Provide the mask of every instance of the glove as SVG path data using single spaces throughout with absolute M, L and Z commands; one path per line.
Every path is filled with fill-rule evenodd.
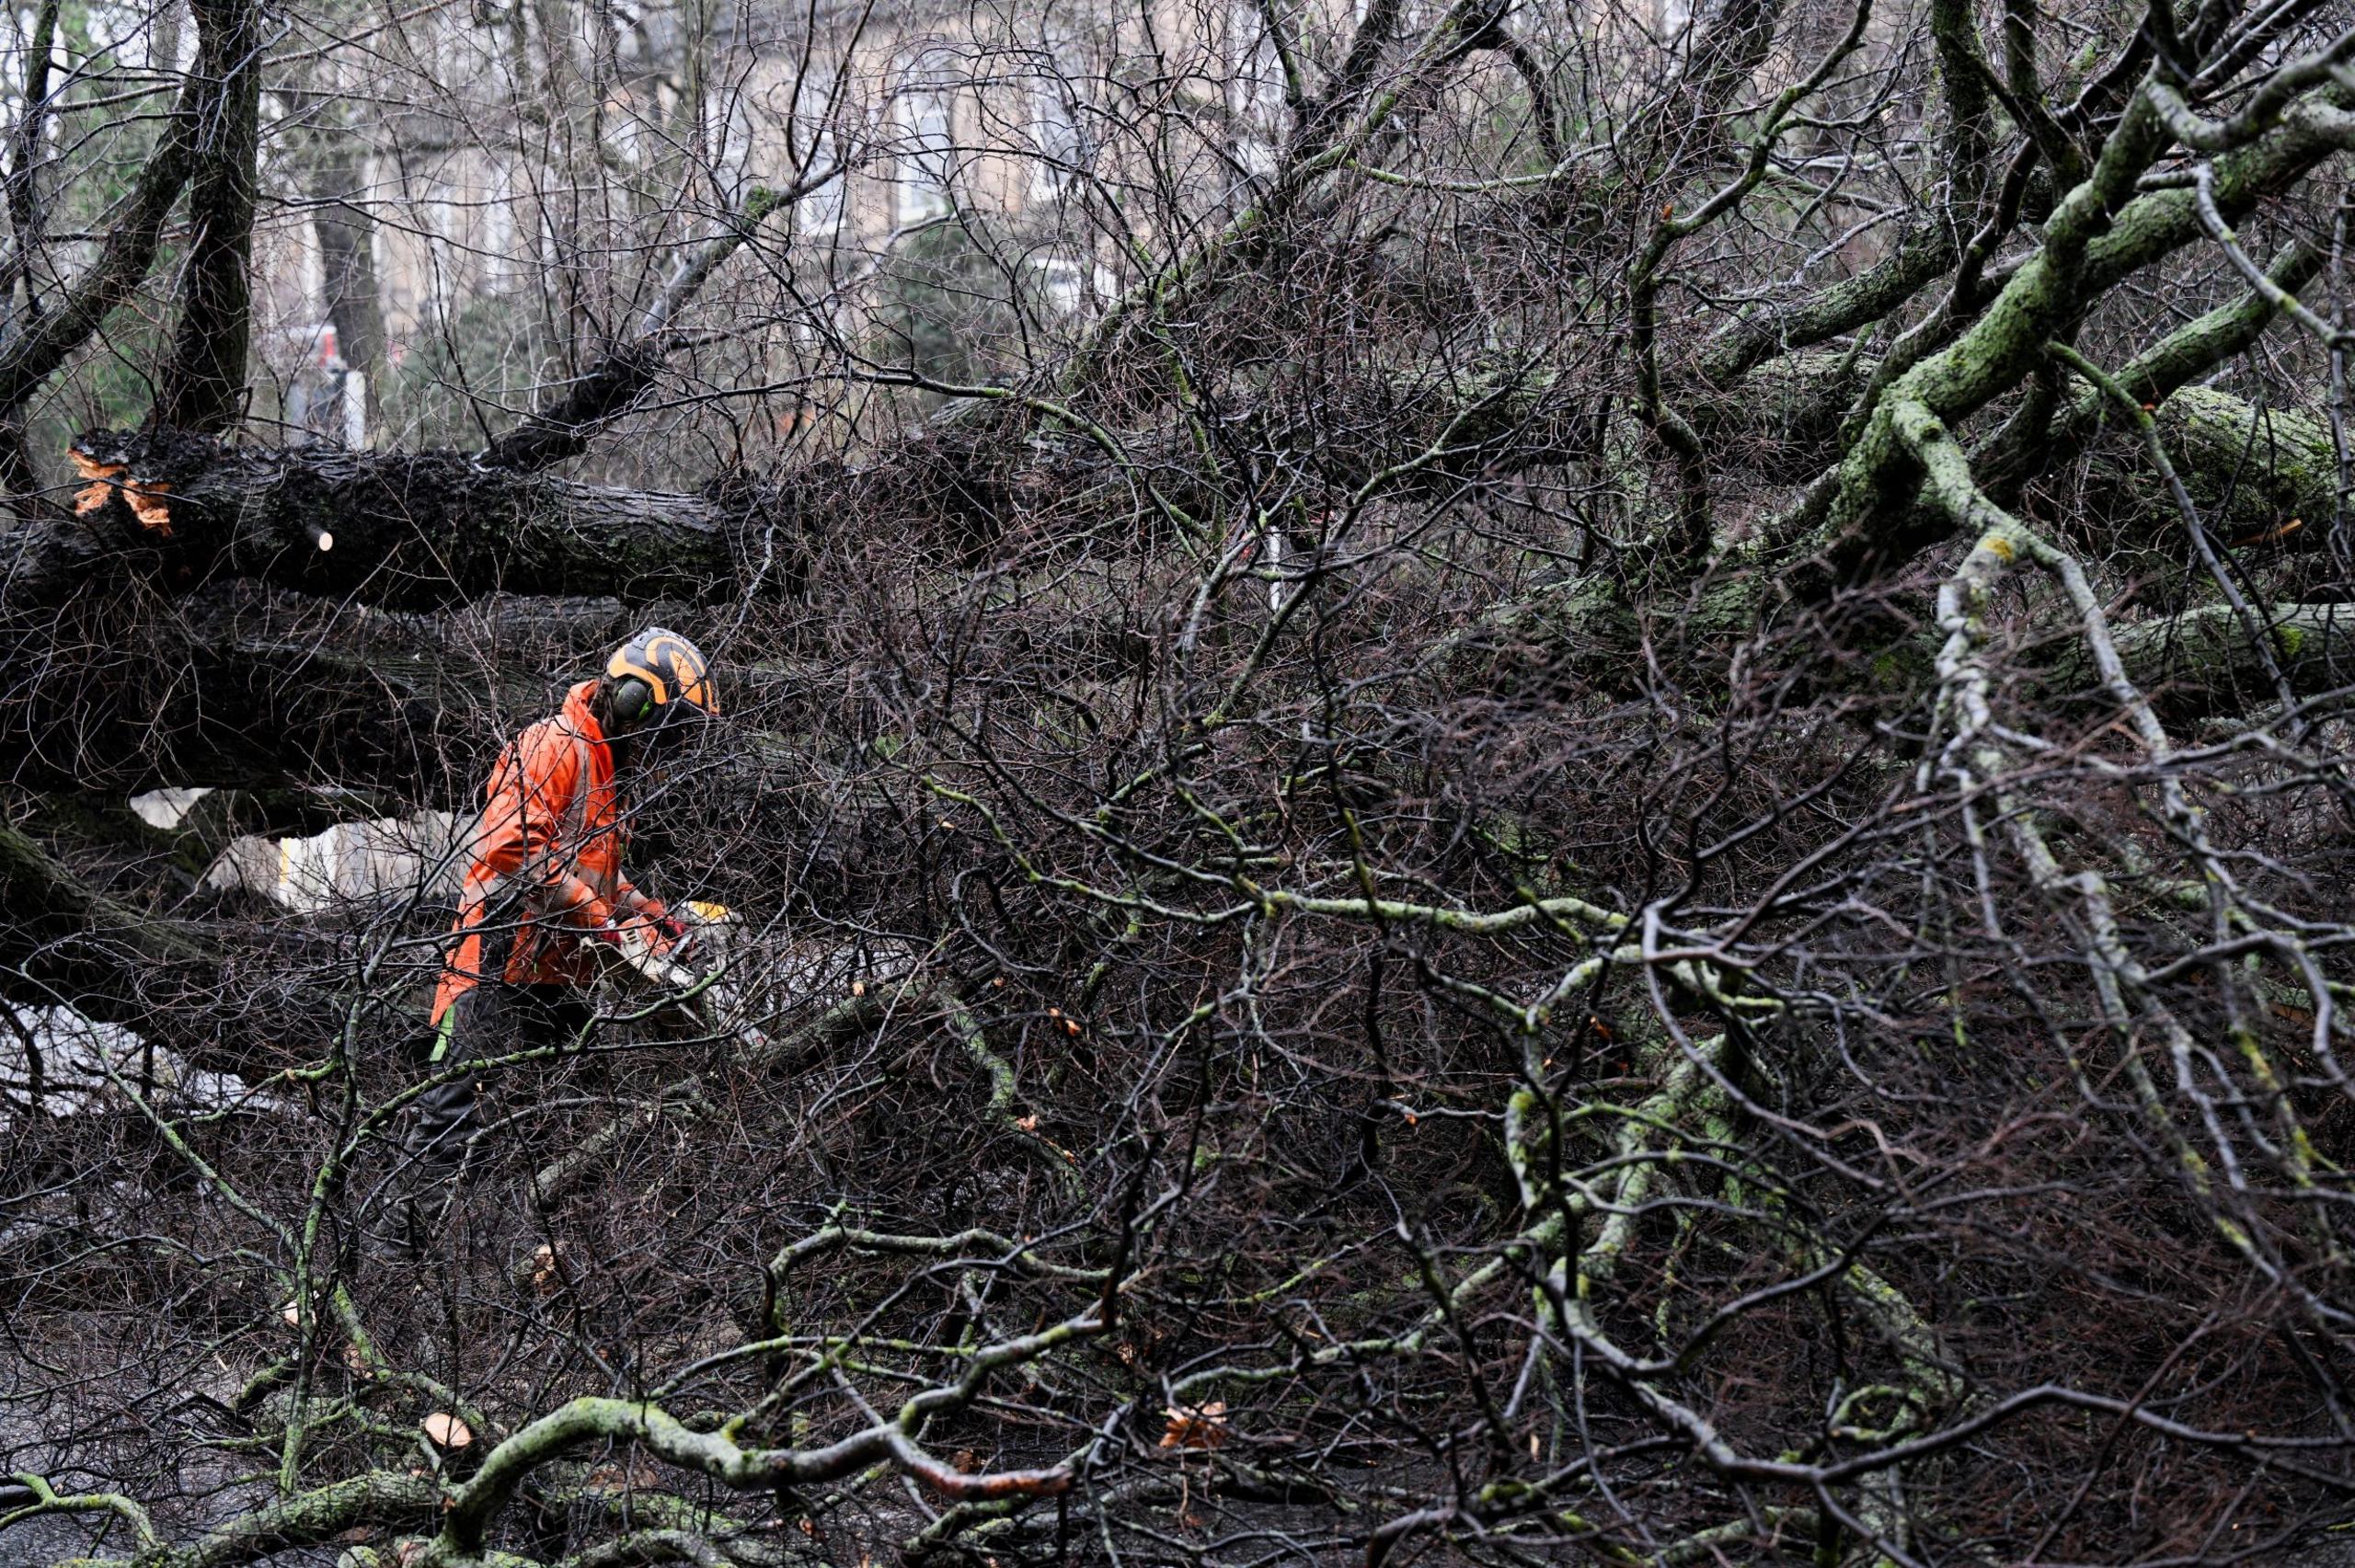
M 649 923 L 664 937 L 663 951 L 685 938 L 688 929 L 684 921 L 675 916 L 662 901 L 633 891 L 626 896 L 631 914 L 637 919 Z

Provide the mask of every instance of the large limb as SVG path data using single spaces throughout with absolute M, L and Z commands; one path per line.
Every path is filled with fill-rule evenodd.
M 766 491 L 728 496 L 625 491 L 479 464 L 457 452 L 353 452 L 321 447 L 280 450 L 226 447 L 168 431 L 91 433 L 76 444 L 75 458 L 95 482 L 80 497 L 78 518 L 22 542 L 34 565 L 9 599 L 30 603 L 29 582 L 59 587 L 59 575 L 38 563 L 87 548 L 94 534 L 125 556 L 141 556 L 167 585 L 228 573 L 315 592 L 349 593 L 388 604 L 445 604 L 511 588 L 544 594 L 612 594 L 636 603 L 665 599 L 708 602 L 785 584 L 798 517 L 787 497 Z
M 1960 335 L 1906 369 L 1902 395 L 1893 375 L 1878 389 L 1843 467 L 1824 475 L 1805 498 L 1764 530 L 1770 539 L 1792 544 L 1810 534 L 1838 572 L 1802 574 L 1801 591 L 1819 592 L 1872 562 L 1893 567 L 1947 532 L 1943 512 L 1907 498 L 1913 464 L 1887 425 L 1891 397 L 1924 396 L 1942 420 L 1960 419 L 2010 389 L 2039 361 L 2047 333 L 2131 275 L 2202 237 L 2198 192 L 2178 182 L 2126 198 L 2153 140 L 2165 135 L 2145 98 L 2136 96 L 2125 121 L 2141 120 L 2135 157 L 2121 156 L 2125 123 L 2104 150 L 2112 166 L 2071 191 L 2046 233 L 2046 244 L 2025 259 L 1988 270 L 1993 303 Z M 1780 314 L 1769 312 L 1730 329 L 1705 353 L 1701 368 L 1707 380 L 1729 386 L 1769 357 L 1875 321 L 1918 292 L 1934 255 L 1901 248 L 1879 267 Z M 2326 157 L 2355 142 L 2355 120 L 2325 93 L 2300 99 L 2282 111 L 2278 125 L 2215 161 L 2211 194 L 2220 217 L 2234 223 L 2304 177 Z M 2201 332 L 2186 327 L 2145 356 L 2156 384 L 2180 374 L 2178 349 L 2216 362 L 2219 343 L 2249 322 L 2256 307 L 2244 304 L 2238 324 L 2210 317 Z M 2035 461 L 2069 448 L 2049 441 L 2040 429 L 2000 439 L 1988 481 L 2005 494 L 2025 478 L 2001 454 L 2013 451 Z
M 15 965 L 52 953 L 63 943 L 71 949 L 92 944 L 120 949 L 145 962 L 169 964 L 201 957 L 210 948 L 178 924 L 129 907 L 75 875 L 20 830 L 0 822 L 0 901 L 10 917 L 0 924 L 0 956 Z M 66 952 L 67 967 L 76 967 L 71 951 Z
M 296 1494 L 242 1515 L 185 1544 L 161 1541 L 143 1509 L 132 1514 L 109 1496 L 59 1494 L 39 1477 L 30 1478 L 41 1503 L 12 1516 L 19 1518 L 40 1513 L 110 1511 L 131 1518 L 141 1547 L 133 1557 L 118 1561 L 142 1568 L 227 1568 L 269 1561 L 284 1552 L 329 1546 L 356 1529 L 385 1531 L 420 1529 L 431 1524 L 442 1502 L 441 1488 L 420 1474 L 373 1471 Z
M 2277 669 L 2300 698 L 2341 690 L 2355 682 L 2355 605 L 2330 602 L 2278 604 L 2262 616 L 2262 634 L 2270 643 L 2271 660 L 2249 634 L 2234 607 L 2220 601 L 2169 616 L 2121 625 L 2114 630 L 2116 654 L 2126 677 L 2166 718 L 2250 713 L 2274 706 L 2272 675 Z M 2074 647 L 2053 673 L 2054 684 L 2083 690 L 2099 690 L 2102 674 L 2089 652 Z
M 1764 361 L 1882 320 L 1963 259 L 1962 235 L 1971 229 L 1991 181 L 1991 99 L 1973 14 L 1970 6 L 1942 2 L 1930 7 L 1930 33 L 1939 59 L 1940 111 L 1939 145 L 1947 173 L 1941 209 L 1909 226 L 1892 250 L 1857 276 L 1794 302 L 1752 312 L 1721 331 L 1701 357 L 1699 369 L 1705 384 L 1727 388 Z
M 1863 272 L 1792 302 L 1754 311 L 1723 329 L 1699 358 L 1701 377 L 1711 385 L 1729 386 L 1761 362 L 1880 322 L 1963 258 L 1959 219 L 1950 213 L 1911 226 L 1894 248 Z M 2038 120 L 2038 138 L 2024 144 L 2007 178 L 2006 200 L 2019 199 L 2010 187 L 2028 178 L 2036 154 L 2057 153 L 2070 177 L 2082 175 L 2083 157 L 2055 142 L 2063 133 L 2082 132 L 2116 106 L 2151 57 L 2147 29 L 2058 117 L 2043 116 L 2016 78 L 2005 107 Z M 2331 150 L 2336 135 L 2308 106 L 2270 143 L 2238 159 L 2218 196 L 2228 218 L 2245 215 L 2260 198 L 2301 176 Z M 2089 284 L 2102 288 L 2189 238 L 2195 227 L 2188 192 L 2177 190 L 2137 202 L 2132 218 L 2093 243 L 2087 263 Z M 1958 31 L 1938 40 L 1947 74 L 1994 77 L 1974 44 Z M 2006 45 L 2014 77 L 2034 70 L 2021 56 L 2021 16 L 2006 9 Z M 2292 20 L 2285 7 L 2275 7 L 2249 38 L 2269 39 Z M 1993 283 L 2008 281 L 2016 264 L 1991 269 Z
M 201 928 L 128 904 L 60 860 L 50 849 L 17 827 L 0 821 L 0 994 L 35 1005 L 63 1001 L 86 1016 L 146 1024 L 159 1001 L 199 1006 L 218 975 L 221 948 Z M 0 1031 L 12 1026 L 0 1018 Z
M 2169 334 L 2120 369 L 2116 377 L 2124 395 L 2137 405 L 2165 407 L 2161 422 L 2187 474 L 2214 471 L 2239 476 L 2238 456 L 2220 459 L 2212 440 L 2219 417 L 2231 408 L 2241 411 L 2237 432 L 2246 436 L 2256 412 L 2228 395 L 2189 386 L 2190 381 L 2251 347 L 2278 316 L 2278 307 L 2267 292 L 2253 289 L 2237 300 L 2217 307 Z M 2025 407 L 1973 455 L 1974 469 L 1989 495 L 2006 504 L 2036 475 L 2065 465 L 2097 433 L 2104 413 L 2115 413 L 2106 399 L 2089 389 L 2056 418 L 2039 418 Z M 2267 276 L 2276 289 L 2293 292 L 2312 279 L 2321 267 L 2323 255 L 2302 242 L 2292 242 L 2276 258 Z M 2269 442 L 2247 476 L 2254 480 L 2272 470 L 2278 451 Z
M 402 608 L 454 604 L 488 592 L 616 597 L 626 602 L 724 602 L 802 590 L 810 544 L 857 517 L 890 517 L 895 527 L 954 540 L 988 536 L 1037 499 L 1117 486 L 1166 490 L 1181 507 L 1209 509 L 1221 480 L 1175 432 L 1014 443 L 988 420 L 973 419 L 884 450 L 856 472 L 826 460 L 788 471 L 766 485 L 725 483 L 698 493 L 641 492 L 589 485 L 441 450 L 411 452 L 233 447 L 171 430 L 94 431 L 78 439 L 74 456 L 91 482 L 77 498 L 77 515 L 0 533 L 0 601 L 23 609 L 57 601 L 113 560 L 170 593 L 225 574 Z M 1598 399 L 1583 376 L 1545 363 L 1513 362 L 1466 374 L 1397 375 L 1369 387 L 1392 412 L 1386 424 L 1325 439 L 1316 458 L 1328 483 L 1375 486 L 1369 496 L 1447 495 L 1485 478 L 1591 455 Z M 1277 455 L 1297 452 L 1307 434 L 1274 411 L 1225 435 Z
M 2185 386 L 2159 406 L 2155 418 L 2171 458 L 2198 499 L 2224 507 L 2221 520 L 2254 536 L 2295 546 L 2317 546 L 2330 528 L 2338 480 L 2333 440 L 2326 421 L 2293 410 L 2263 408 L 2212 387 Z
M 552 1466 L 580 1452 L 623 1448 L 741 1493 L 767 1493 L 896 1471 L 951 1502 L 1038 1498 L 1064 1493 L 1079 1470 L 1073 1459 L 1040 1468 L 974 1471 L 933 1455 L 920 1440 L 928 1422 L 969 1408 L 982 1399 L 994 1375 L 1022 1370 L 1105 1333 L 1121 1280 L 1109 1276 L 1088 1307 L 1030 1333 L 996 1338 L 971 1350 L 956 1379 L 919 1387 L 893 1410 L 833 1443 L 769 1448 L 752 1436 L 758 1412 L 749 1412 L 716 1429 L 684 1424 L 651 1399 L 578 1398 L 530 1422 L 489 1447 L 475 1472 L 462 1482 L 438 1481 L 409 1472 L 374 1471 L 246 1513 L 184 1544 L 163 1542 L 135 1504 L 124 1503 L 140 1528 L 135 1556 L 94 1562 L 91 1568 L 217 1568 L 259 1561 L 286 1549 L 330 1540 L 355 1527 L 437 1529 L 414 1561 L 419 1568 L 471 1568 L 485 1562 L 519 1562 L 489 1549 L 492 1533 L 526 1488 Z M 103 1499 L 60 1495 L 41 1477 L 26 1478 L 49 1508 L 59 1511 L 115 1506 Z
M 2043 361 L 2046 343 L 2064 334 L 2092 301 L 2128 274 L 2188 243 L 2202 232 L 2197 193 L 2176 186 L 2134 197 L 2135 183 L 2169 141 L 2169 131 L 2147 92 L 2136 93 L 2086 178 L 2058 203 L 2039 249 L 2010 273 L 1987 310 L 1952 342 L 1892 379 L 1873 402 L 1840 469 L 1769 532 L 1785 539 L 1810 532 L 1822 560 L 1795 584 L 1803 594 L 1820 594 L 1859 574 L 1890 569 L 1951 530 L 1947 510 L 1912 504 L 1923 473 L 1915 452 L 1898 432 L 1907 420 L 1924 415 L 1946 429 L 2016 386 Z M 2355 135 L 2355 120 L 2318 97 L 2300 100 L 2282 114 L 2280 125 L 2217 164 L 2213 188 L 2218 209 L 2237 212 L 2299 177 Z
M 88 600 L 0 622 L 0 653 L 39 675 L 0 695 L 0 774 L 34 788 L 135 790 L 164 785 L 253 788 L 307 783 L 379 788 L 401 798 L 454 800 L 475 781 L 508 727 L 544 710 L 551 679 L 583 661 L 625 629 L 628 614 L 615 601 L 498 601 L 441 614 L 392 614 L 249 585 L 220 584 L 170 602 L 118 603 L 101 580 Z
M 1723 330 L 1706 348 L 1698 361 L 1702 377 L 1711 387 L 1729 387 L 1769 359 L 1804 349 L 1881 320 L 1947 272 L 1959 257 L 1959 244 L 1952 224 L 1939 220 L 1911 228 L 1890 253 L 1855 276 L 1798 301 L 1755 310 Z
M 2016 383 L 2044 356 L 2044 346 L 2080 307 L 2088 252 L 2096 237 L 2112 230 L 2136 180 L 2165 143 L 2163 127 L 2146 97 L 2138 97 L 2106 144 L 2092 174 L 2060 203 L 2046 229 L 2044 244 L 2009 282 L 1984 315 L 1947 349 L 1921 361 L 1889 385 L 1843 465 L 1833 520 L 1835 532 L 1855 550 L 1871 547 L 1856 535 L 1891 501 L 1900 501 L 1923 475 L 1916 452 L 1901 433 L 1913 410 L 1947 423 L 1970 414 Z

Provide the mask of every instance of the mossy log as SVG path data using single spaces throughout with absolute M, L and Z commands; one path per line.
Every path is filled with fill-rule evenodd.
M 2254 532 L 2275 536 L 2291 547 L 2313 547 L 2326 538 L 2334 514 L 2338 479 L 2336 454 L 2329 425 L 2318 417 L 2292 410 L 2262 408 L 2231 394 L 2207 387 L 2187 386 L 2167 398 L 2155 414 L 2163 440 L 2194 501 L 2211 511 L 2209 522 L 2228 524 L 2236 534 Z M 2160 487 L 2154 475 L 2148 484 L 2157 506 Z
M 2260 644 L 2228 603 L 2211 603 L 2165 617 L 2115 627 L 2116 647 L 2128 679 L 2169 716 L 2184 717 L 2229 713 L 2253 713 L 2278 703 Z M 2256 612 L 2276 663 L 2296 695 L 2306 696 L 2355 683 L 2355 603 L 2286 603 Z M 2055 687 L 2091 689 L 2098 681 L 2089 655 L 2076 647 L 2053 670 Z

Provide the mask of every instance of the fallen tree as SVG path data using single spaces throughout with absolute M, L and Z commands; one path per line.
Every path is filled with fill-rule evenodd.
M 442 347 L 480 441 L 347 450 L 238 420 L 259 94 L 400 58 L 399 17 L 323 60 L 237 51 L 257 14 L 200 10 L 198 55 L 78 282 L 17 269 L 0 379 L 96 384 L 105 322 L 170 321 L 146 412 L 81 418 L 58 485 L 19 483 L 0 583 L 0 758 L 17 792 L 0 843 L 1 994 L 132 1024 L 274 1106 L 270 1123 L 161 1099 L 101 1051 L 105 1112 L 8 1125 L 3 1531 L 144 1568 L 344 1547 L 358 1565 L 909 1560 L 1678 1562 L 2214 1561 L 2314 1551 L 2355 1493 L 2335 1346 L 2355 1309 L 2336 1194 L 2348 1162 L 2344 511 L 2336 219 L 2354 42 L 2298 6 L 2187 16 L 1734 6 L 1670 43 L 1459 4 L 1421 17 L 1378 0 L 1340 36 L 1274 10 L 1212 104 L 1146 98 L 1128 66 L 1069 81 L 1093 42 L 972 40 L 971 97 L 1056 70 L 1086 116 L 1019 213 L 943 175 L 943 204 L 856 257 L 796 225 L 890 117 L 793 105 L 769 178 L 729 189 L 669 123 L 605 129 L 622 103 L 705 104 L 712 62 L 627 87 L 557 27 L 498 115 L 396 74 L 437 138 L 529 147 L 607 215 L 568 227 L 536 295 L 579 307 L 494 394 L 454 321 Z M 715 653 L 729 719 L 634 801 L 632 861 L 664 898 L 726 905 L 747 1021 L 607 990 L 574 1036 L 451 1061 L 422 1037 L 448 917 L 446 868 L 347 905 L 194 888 L 178 851 L 93 805 L 149 785 L 237 789 L 255 802 L 247 854 L 288 853 L 293 798 L 461 822 L 495 750 L 638 624 L 661 620 Z M 444 1233 L 402 1250 L 403 1127 L 420 1093 L 477 1074 L 488 1128 Z M 183 185 L 196 219 L 185 266 L 153 268 Z M 1074 258 L 1109 233 L 1126 270 L 1100 287 Z

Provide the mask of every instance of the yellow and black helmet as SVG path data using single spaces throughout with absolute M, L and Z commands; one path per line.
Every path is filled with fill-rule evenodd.
M 614 652 L 605 670 L 611 713 L 626 731 L 672 730 L 681 721 L 718 717 L 719 704 L 706 658 L 688 638 L 663 627 L 646 627 Z

